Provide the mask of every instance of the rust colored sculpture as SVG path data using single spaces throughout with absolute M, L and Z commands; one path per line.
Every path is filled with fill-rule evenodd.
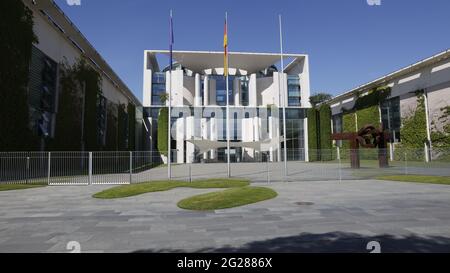
M 355 169 L 360 169 L 359 147 L 368 148 L 378 148 L 378 152 L 379 164 L 380 168 L 384 168 L 388 167 L 387 154 L 387 144 L 389 137 L 389 133 L 380 129 L 379 129 L 372 125 L 366 125 L 356 133 L 341 133 L 333 134 L 332 137 L 333 140 L 346 140 L 350 142 L 350 147 L 351 167 Z

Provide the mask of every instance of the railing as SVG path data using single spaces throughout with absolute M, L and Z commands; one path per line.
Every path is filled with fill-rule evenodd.
M 335 148 L 328 150 L 287 149 L 288 163 L 283 164 L 284 151 L 275 149 L 270 152 L 264 152 L 247 149 L 235 150 L 231 157 L 230 168 L 232 177 L 246 178 L 255 182 L 300 181 L 355 180 L 378 179 L 385 175 L 417 175 L 450 176 L 450 149 L 434 149 L 427 155 L 424 149 L 403 149 L 387 150 L 380 152 L 376 149 L 358 149 L 360 168 L 356 169 L 351 168 L 350 159 L 351 150 Z M 142 151 L 136 152 L 121 151 L 117 152 L 0 152 L 0 183 L 67 185 L 125 184 L 168 179 L 168 170 L 165 158 L 159 153 Z M 190 155 L 174 150 L 172 152 L 171 179 L 190 181 L 197 179 L 203 179 L 223 177 L 227 176 L 226 154 L 222 151 L 211 151 Z M 388 166 L 380 169 L 379 162 L 380 154 L 387 157 Z

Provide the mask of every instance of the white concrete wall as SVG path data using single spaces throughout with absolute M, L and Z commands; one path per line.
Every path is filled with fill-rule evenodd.
M 67 39 L 63 35 L 60 31 L 56 29 L 52 24 L 42 17 L 42 15 L 34 13 L 34 24 L 33 29 L 40 42 L 35 44 L 36 47 L 52 59 L 59 64 L 66 61 L 68 65 L 74 65 L 81 57 L 81 52 Z M 104 96 L 110 101 L 117 103 L 128 103 L 128 100 L 124 94 L 117 88 L 113 84 L 106 76 L 101 73 L 102 79 L 102 85 Z
M 195 77 L 184 76 L 183 79 L 183 105 L 191 106 L 194 105 L 195 89 Z
M 183 97 L 184 91 L 184 87 L 183 82 L 184 78 L 183 71 L 181 70 L 174 70 L 171 74 L 168 70 L 166 73 L 166 92 L 169 93 L 170 88 L 171 90 L 171 101 L 172 99 L 171 105 L 172 107 L 179 106 L 183 106 L 184 101 Z M 171 81 L 171 85 L 170 86 L 169 81 Z M 165 104 L 168 105 L 169 101 Z

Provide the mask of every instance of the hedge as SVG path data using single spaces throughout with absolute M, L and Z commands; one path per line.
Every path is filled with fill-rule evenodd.
M 320 136 L 320 145 L 318 146 L 321 151 L 322 151 L 320 160 L 324 161 L 328 161 L 332 160 L 332 156 L 331 152 L 332 144 L 331 136 L 332 132 L 331 127 L 331 108 L 327 105 L 323 104 L 319 109 Z
M 0 4 L 1 19 L 0 24 L 0 119 L 1 134 L 0 141 L 0 151 L 17 151 L 36 150 L 38 147 L 38 139 L 29 126 L 29 111 L 27 91 L 28 83 L 29 69 L 31 58 L 31 51 L 33 42 L 38 42 L 33 30 L 33 19 L 32 12 L 21 1 L 13 0 L 2 0 Z
M 128 150 L 128 116 L 125 110 L 125 105 L 123 104 L 119 104 L 118 109 L 118 119 L 117 123 L 118 137 L 118 150 L 120 151 L 124 151 Z
M 379 107 L 378 104 L 357 111 L 358 127 L 358 129 L 360 129 L 367 125 L 373 125 L 378 128 L 381 126 L 380 117 Z
M 157 147 L 159 151 L 162 155 L 168 156 L 168 107 L 164 107 L 160 109 L 160 110 L 158 118 L 158 122 L 157 141 Z
M 307 115 L 308 121 L 308 146 L 310 151 L 309 154 L 309 161 L 318 161 L 323 160 L 327 161 L 332 159 L 331 153 L 328 151 L 332 149 L 331 133 L 332 135 L 331 126 L 331 108 L 327 105 L 321 105 L 318 109 L 314 108 L 308 109 Z
M 127 109 L 128 115 L 128 131 L 129 129 L 128 136 L 128 149 L 133 152 L 136 148 L 135 140 L 136 136 L 136 106 L 133 104 L 129 102 L 128 105 Z

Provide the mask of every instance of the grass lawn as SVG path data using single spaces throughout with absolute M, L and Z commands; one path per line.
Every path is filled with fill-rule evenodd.
M 381 180 L 396 181 L 403 182 L 407 182 L 424 183 L 437 184 L 450 185 L 450 177 L 431 176 L 419 175 L 392 175 L 388 176 L 380 176 L 376 177 L 376 179 Z
M 216 210 L 237 207 L 275 198 L 277 194 L 274 190 L 262 187 L 240 187 L 217 192 L 208 193 L 199 195 L 184 199 L 178 202 L 178 207 L 190 210 Z
M 0 184 L 0 191 L 20 190 L 27 189 L 44 187 L 48 185 L 44 184 Z
M 227 188 L 244 187 L 249 185 L 249 181 L 242 179 L 209 179 L 205 180 L 197 180 L 192 182 L 176 181 L 170 181 L 166 180 L 127 185 L 119 186 L 108 189 L 93 195 L 94 198 L 107 199 L 111 199 L 129 197 L 151 192 L 166 191 L 176 188 L 181 187 L 185 187 L 201 189 L 210 188 Z

